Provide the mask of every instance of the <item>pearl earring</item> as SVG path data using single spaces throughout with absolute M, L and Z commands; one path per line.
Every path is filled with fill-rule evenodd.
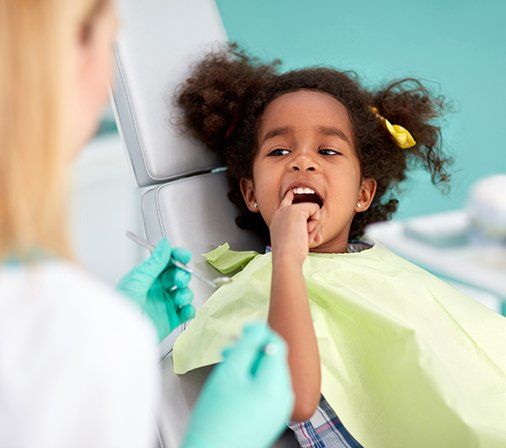
M 256 201 L 253 205 L 254 208 L 258 208 L 258 204 Z
M 363 206 L 359 203 L 356 204 L 357 208 L 361 208 Z

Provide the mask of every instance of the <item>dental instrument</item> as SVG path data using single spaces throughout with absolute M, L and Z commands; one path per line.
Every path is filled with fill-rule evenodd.
M 212 280 L 207 279 L 201 274 L 197 272 L 193 269 L 188 268 L 182 263 L 178 261 L 171 257 L 170 262 L 175 266 L 190 274 L 215 289 L 223 285 L 231 282 L 232 278 L 227 276 L 223 276 L 217 277 Z M 125 234 L 128 238 L 142 247 L 143 247 L 151 252 L 156 248 L 153 245 L 143 238 L 128 230 Z

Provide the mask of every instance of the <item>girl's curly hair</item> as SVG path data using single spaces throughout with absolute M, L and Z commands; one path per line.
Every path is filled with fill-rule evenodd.
M 355 214 L 350 231 L 350 241 L 362 237 L 367 224 L 388 220 L 397 209 L 398 201 L 393 195 L 394 187 L 404 180 L 408 169 L 421 166 L 429 171 L 433 184 L 448 187 L 450 178 L 446 167 L 453 162 L 442 153 L 441 129 L 433 121 L 442 115 L 445 104 L 444 97 L 432 95 L 420 81 L 410 78 L 398 80 L 378 90 L 370 91 L 360 87 L 356 74 L 325 67 L 315 67 L 279 73 L 280 60 L 267 64 L 239 49 L 234 43 L 222 50 L 208 54 L 194 68 L 190 76 L 177 92 L 176 101 L 182 112 L 181 120 L 184 128 L 210 148 L 221 155 L 225 161 L 230 189 L 228 196 L 241 212 L 236 221 L 240 228 L 253 230 L 268 244 L 269 231 L 260 214 L 250 212 L 245 205 L 239 186 L 241 177 L 251 179 L 253 163 L 258 148 L 257 135 L 260 119 L 267 105 L 280 95 L 302 89 L 321 91 L 331 95 L 346 107 L 354 133 L 355 148 L 364 178 L 374 178 L 378 184 L 376 194 L 369 210 Z M 416 141 L 416 145 L 408 150 L 399 149 L 380 121 L 371 111 L 372 106 L 376 107 L 381 115 L 409 130 Z

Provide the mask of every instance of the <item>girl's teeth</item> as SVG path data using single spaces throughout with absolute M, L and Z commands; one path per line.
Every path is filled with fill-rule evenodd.
M 310 188 L 309 188 L 297 187 L 299 188 L 294 188 L 293 191 L 294 194 L 315 194 L 315 191 Z

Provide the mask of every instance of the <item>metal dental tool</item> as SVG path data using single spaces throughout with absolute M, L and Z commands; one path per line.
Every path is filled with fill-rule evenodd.
M 171 264 L 183 270 L 203 282 L 215 289 L 219 287 L 232 281 L 232 277 L 225 276 L 217 277 L 212 280 L 207 279 L 201 274 L 194 270 L 187 267 L 182 263 L 172 257 L 170 259 Z M 148 251 L 153 252 L 156 247 L 143 238 L 137 235 L 130 231 L 126 231 L 126 236 L 134 242 L 148 250 Z

